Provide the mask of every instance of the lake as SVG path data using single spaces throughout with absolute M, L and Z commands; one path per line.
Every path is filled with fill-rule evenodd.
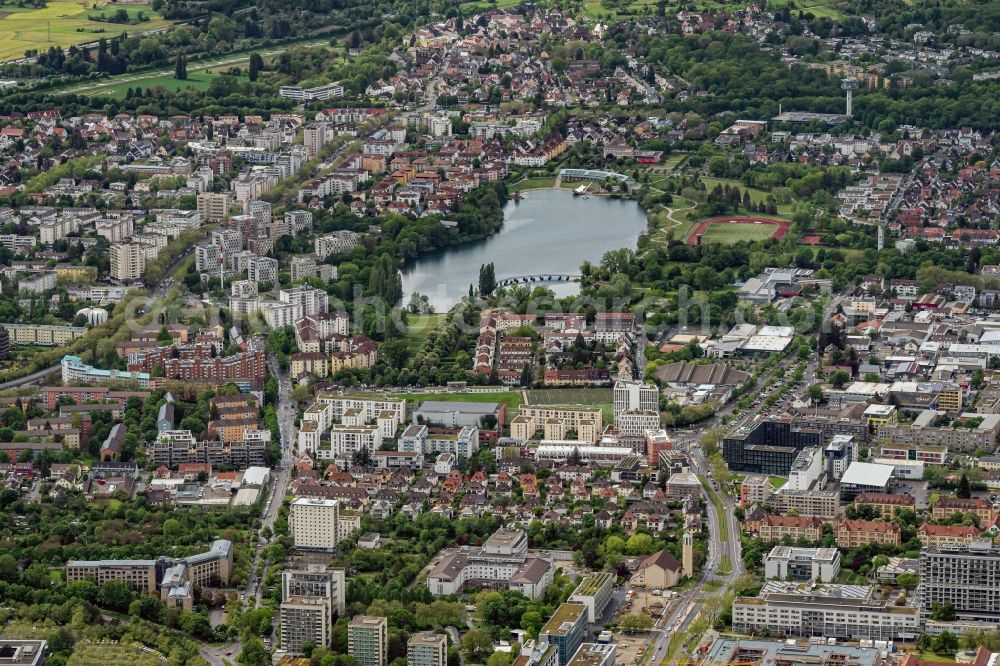
M 426 295 L 437 313 L 446 311 L 468 293 L 469 284 L 478 285 L 479 267 L 493 261 L 498 282 L 513 276 L 545 274 L 578 274 L 581 264 L 588 260 L 596 265 L 606 251 L 624 247 L 635 248 L 639 235 L 647 229 L 646 214 L 635 201 L 596 196 L 588 197 L 573 196 L 570 190 L 543 189 L 525 192 L 520 202 L 509 201 L 504 210 L 504 225 L 498 233 L 483 240 L 447 248 L 424 255 L 406 264 L 402 271 L 404 303 L 414 291 Z M 578 293 L 580 284 L 573 282 L 544 283 L 559 297 Z

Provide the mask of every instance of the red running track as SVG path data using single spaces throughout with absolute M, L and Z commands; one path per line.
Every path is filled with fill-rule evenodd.
M 780 240 L 788 231 L 791 225 L 791 221 L 771 218 L 749 217 L 718 217 L 704 220 L 698 223 L 689 234 L 686 242 L 691 245 L 695 245 L 697 241 L 698 236 L 704 233 L 710 224 L 766 224 L 773 225 L 777 228 L 771 237 L 775 240 Z

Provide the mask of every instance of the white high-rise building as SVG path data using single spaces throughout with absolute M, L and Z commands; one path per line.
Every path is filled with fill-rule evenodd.
M 339 502 L 335 500 L 313 499 L 301 497 L 292 501 L 290 508 L 289 525 L 295 547 L 299 548 L 323 550 L 333 550 L 337 544 L 339 513 Z
M 110 255 L 110 273 L 112 278 L 121 282 L 131 282 L 140 280 L 145 272 L 145 262 L 146 252 L 144 246 L 138 243 L 127 242 L 112 244 Z
M 659 389 L 653 384 L 627 380 L 622 380 L 615 383 L 613 394 L 614 411 L 616 415 L 628 410 L 640 410 L 659 411 Z

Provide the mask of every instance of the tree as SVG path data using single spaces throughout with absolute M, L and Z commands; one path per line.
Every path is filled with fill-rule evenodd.
M 845 370 L 839 370 L 830 375 L 830 382 L 835 388 L 840 389 L 850 380 L 850 376 Z
M 495 291 L 497 284 L 494 264 L 492 263 L 481 265 L 479 275 L 479 292 L 482 297 L 487 297 Z
M 490 655 L 486 662 L 486 666 L 510 666 L 511 662 L 511 656 L 509 652 L 497 651 Z
M 372 458 L 371 451 L 366 447 L 362 446 L 352 455 L 352 465 L 363 468 L 366 468 L 370 466 Z
M 533 638 L 537 637 L 539 631 L 545 625 L 541 613 L 535 610 L 525 611 L 521 618 L 520 625 L 523 630 L 524 630 Z
M 269 666 L 271 662 L 269 653 L 267 652 L 261 639 L 255 636 L 251 636 L 248 640 L 243 643 L 243 648 L 237 660 L 242 666 Z
M 653 540 L 651 536 L 647 534 L 638 533 L 630 536 L 626 543 L 626 549 L 629 555 L 637 556 L 638 555 L 649 555 L 653 550 Z
M 956 491 L 956 495 L 958 498 L 967 499 L 971 498 L 972 493 L 970 481 L 969 480 L 967 474 L 963 473 L 959 480 L 958 487 Z
M 958 648 L 958 640 L 956 636 L 950 632 L 946 631 L 933 638 L 931 643 L 933 651 L 939 654 L 946 655 L 954 655 Z
M 933 604 L 930 615 L 931 619 L 938 621 L 954 621 L 956 618 L 956 614 L 954 606 L 949 602 L 941 604 Z
M 262 57 L 259 54 L 255 53 L 250 56 L 248 71 L 248 79 L 253 82 L 257 81 L 259 74 L 264 65 Z
M 489 632 L 481 629 L 472 629 L 463 636 L 461 640 L 462 650 L 467 660 L 482 663 L 493 651 L 493 640 Z
M 810 385 L 807 390 L 807 394 L 810 400 L 815 403 L 823 403 L 825 395 L 823 389 L 818 385 Z
M 174 78 L 180 80 L 187 80 L 187 72 L 186 57 L 182 54 L 179 53 L 176 58 L 175 63 L 175 71 Z
M 646 614 L 634 613 L 630 613 L 622 616 L 619 625 L 623 633 L 627 634 L 631 634 L 648 631 L 652 627 L 653 623 L 652 618 Z
M 919 583 L 919 575 L 912 573 L 903 573 L 896 576 L 896 584 L 905 589 L 910 590 L 916 589 Z
M 522 370 L 520 381 L 520 386 L 525 387 L 529 387 L 533 384 L 532 368 L 530 363 L 526 363 Z
M 126 581 L 112 580 L 102 584 L 98 592 L 97 601 L 101 606 L 120 612 L 127 612 L 133 597 L 133 592 L 131 587 Z

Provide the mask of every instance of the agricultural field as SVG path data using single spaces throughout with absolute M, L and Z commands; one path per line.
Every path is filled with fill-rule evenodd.
M 102 38 L 114 37 L 124 31 L 132 33 L 154 30 L 172 25 L 146 5 L 129 5 L 127 10 L 131 16 L 143 11 L 150 19 L 134 25 L 94 21 L 90 19 L 90 15 L 111 14 L 118 9 L 103 2 L 67 0 L 49 0 L 46 7 L 40 9 L 0 6 L 0 61 L 9 61 L 24 57 L 25 51 L 32 49 L 42 51 L 54 46 L 68 47 L 72 45 L 94 42 Z

